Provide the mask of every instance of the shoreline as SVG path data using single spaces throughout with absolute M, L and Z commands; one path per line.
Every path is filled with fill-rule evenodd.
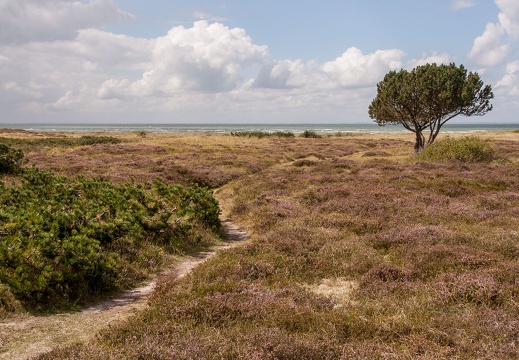
M 197 124 L 193 125 L 183 124 L 109 124 L 105 125 L 71 124 L 67 125 L 59 124 L 6 124 L 0 125 L 0 132 L 3 133 L 23 131 L 31 133 L 104 133 L 109 134 L 132 133 L 169 134 L 228 134 L 242 132 L 263 132 L 267 133 L 284 132 L 290 132 L 298 135 L 306 131 L 312 131 L 322 135 L 328 135 L 341 134 L 347 136 L 359 134 L 406 134 L 410 132 L 398 125 L 379 126 L 373 123 L 353 123 L 351 124 L 213 124 Z M 482 124 L 469 123 L 465 124 L 445 124 L 441 132 L 450 134 L 463 133 L 478 133 L 500 131 L 512 131 L 519 130 L 519 124 L 506 123 L 500 124 Z

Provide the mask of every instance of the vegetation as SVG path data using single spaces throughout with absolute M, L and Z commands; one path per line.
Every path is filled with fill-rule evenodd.
M 456 139 L 448 138 L 425 148 L 416 158 L 418 161 L 450 161 L 473 162 L 489 162 L 494 159 L 494 151 L 489 143 L 475 136 Z
M 163 279 L 145 309 L 126 321 L 113 323 L 90 341 L 56 348 L 39 359 L 118 359 L 123 358 L 182 359 L 204 358 L 281 359 L 434 359 L 441 358 L 516 359 L 518 331 L 519 225 L 519 150 L 517 133 L 490 134 L 479 137 L 491 145 L 497 157 L 506 157 L 508 162 L 409 161 L 409 144 L 404 135 L 365 135 L 316 139 L 235 137 L 216 135 L 148 136 L 139 143 L 99 146 L 64 153 L 74 155 L 68 163 L 60 163 L 65 173 L 79 162 L 86 164 L 81 173 L 88 173 L 96 160 L 118 169 L 107 174 L 157 174 L 156 164 L 196 170 L 200 177 L 224 185 L 215 192 L 224 213 L 250 232 L 250 242 L 221 253 L 202 264 L 189 276 L 179 280 Z M 29 161 L 43 167 L 53 167 L 59 159 L 50 148 L 46 154 L 29 153 Z
M 290 138 L 296 136 L 291 132 L 286 132 L 278 131 L 274 132 L 256 131 L 246 131 L 244 132 L 231 132 L 231 136 L 244 137 L 266 138 L 271 137 Z
M 421 152 L 425 146 L 433 143 L 445 123 L 458 115 L 471 116 L 481 116 L 492 110 L 490 100 L 494 97 L 490 85 L 485 86 L 477 73 L 467 72 L 463 65 L 457 66 L 452 63 L 448 65 L 427 64 L 416 68 L 409 72 L 405 70 L 395 71 L 390 71 L 377 86 L 377 95 L 369 107 L 369 115 L 378 124 L 382 126 L 389 124 L 401 124 L 408 130 L 414 132 L 416 136 L 414 148 L 416 153 Z M 428 140 L 425 142 L 424 130 L 429 132 Z
M 14 148 L 4 143 L 0 143 L 0 174 L 15 174 L 19 172 L 23 163 L 24 159 L 24 155 L 22 150 Z
M 8 299 L 15 299 L 28 309 L 45 310 L 65 308 L 80 304 L 97 296 L 129 287 L 158 269 L 162 262 L 164 253 L 179 253 L 199 250 L 220 233 L 219 206 L 209 190 L 194 185 L 187 188 L 166 184 L 158 178 L 153 183 L 137 184 L 132 182 L 121 185 L 115 185 L 108 181 L 82 177 L 74 179 L 58 177 L 49 171 L 41 171 L 34 167 L 25 170 L 21 175 L 19 183 L 8 186 L 4 184 L 0 187 L 0 289 L 0 308 L 10 308 Z
M 300 136 L 304 138 L 319 138 L 321 137 L 317 132 L 309 130 L 305 130 Z
M 118 144 L 122 142 L 122 140 L 111 136 L 102 136 L 85 135 L 76 138 L 66 137 L 50 137 L 34 139 L 24 139 L 0 137 L 0 142 L 9 145 L 26 148 L 43 147 L 67 147 L 84 146 L 104 144 Z

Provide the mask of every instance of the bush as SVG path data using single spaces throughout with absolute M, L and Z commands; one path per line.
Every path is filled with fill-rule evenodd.
M 72 179 L 55 176 L 52 172 L 29 168 L 23 172 L 18 186 L 0 186 L 0 283 L 9 287 L 9 292 L 26 307 L 41 310 L 69 307 L 73 304 L 84 302 L 94 296 L 124 288 L 158 269 L 163 251 L 183 252 L 197 249 L 204 245 L 204 236 L 212 232 L 216 236 L 220 231 L 218 204 L 207 189 L 194 186 L 186 188 L 176 185 L 168 185 L 158 179 L 152 183 L 138 184 L 132 182 L 120 185 L 98 179 L 79 178 Z
M 96 136 L 84 135 L 86 136 L 81 136 L 77 141 L 79 145 L 86 145 L 105 144 L 118 144 L 122 142 L 122 140 L 116 138 L 111 136 Z
M 492 160 L 494 156 L 494 151 L 490 145 L 485 141 L 475 136 L 470 136 L 457 139 L 449 138 L 426 147 L 416 158 L 419 161 L 449 161 L 474 162 L 487 162 Z
M 85 146 L 101 144 L 119 144 L 123 142 L 123 140 L 110 136 L 97 136 L 85 135 L 78 138 L 66 137 L 48 137 L 36 139 L 21 139 L 0 137 L 0 141 L 5 144 L 18 146 L 26 150 L 32 146 L 51 147 L 64 147 Z
M 246 131 L 244 132 L 231 132 L 231 136 L 240 137 L 248 137 L 265 138 L 271 137 L 290 138 L 295 136 L 292 132 L 285 132 L 279 131 L 275 132 L 255 131 Z
M 305 130 L 300 136 L 304 138 L 321 138 L 321 136 L 316 132 L 315 131 Z
M 22 150 L 14 148 L 6 144 L 0 143 L 0 174 L 15 174 L 19 172 L 24 161 L 24 155 Z
M 9 287 L 1 283 L 0 284 L 0 318 L 9 313 L 13 313 L 21 309 L 21 305 L 15 298 L 12 294 Z

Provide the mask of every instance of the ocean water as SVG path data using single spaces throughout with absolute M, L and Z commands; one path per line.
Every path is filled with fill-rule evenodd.
M 34 124 L 16 125 L 12 124 L 0 125 L 0 128 L 19 129 L 36 132 L 137 132 L 166 133 L 222 133 L 258 131 L 267 132 L 290 132 L 298 134 L 308 130 L 323 134 L 346 133 L 405 133 L 409 131 L 400 126 L 379 126 L 374 123 L 359 123 L 357 124 L 197 124 L 193 125 L 189 124 L 114 124 L 104 125 L 72 124 L 68 125 L 64 124 Z M 489 131 L 502 131 L 519 130 L 519 124 L 447 124 L 442 127 L 442 133 L 469 133 Z

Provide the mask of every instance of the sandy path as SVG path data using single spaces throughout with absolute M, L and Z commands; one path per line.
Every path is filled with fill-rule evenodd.
M 87 341 L 92 338 L 102 329 L 115 322 L 123 320 L 134 314 L 145 307 L 147 303 L 147 298 L 153 291 L 157 282 L 163 277 L 172 278 L 181 278 L 187 275 L 193 268 L 210 258 L 218 252 L 238 245 L 248 238 L 247 234 L 230 221 L 226 220 L 222 222 L 226 230 L 226 234 L 223 245 L 216 246 L 209 250 L 192 257 L 186 257 L 166 271 L 157 278 L 138 288 L 122 293 L 119 297 L 101 302 L 93 306 L 76 313 L 66 314 L 59 314 L 48 316 L 25 316 L 8 320 L 0 323 L 0 359 L 12 359 L 21 360 L 30 358 L 50 350 L 55 346 Z

